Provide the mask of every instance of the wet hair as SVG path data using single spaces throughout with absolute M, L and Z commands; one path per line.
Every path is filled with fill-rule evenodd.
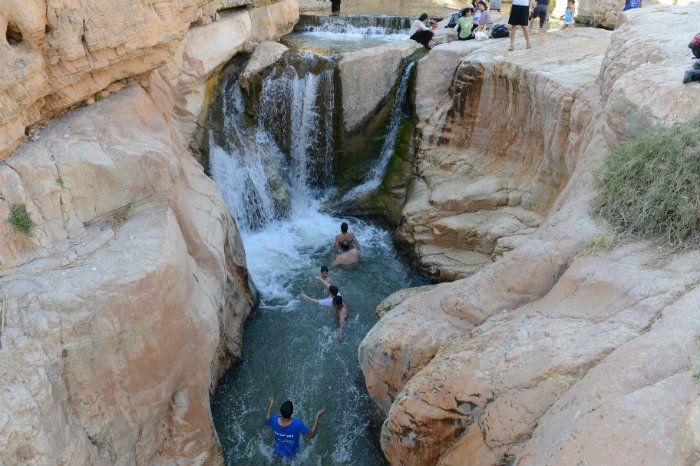
M 427 13 L 422 13 L 419 18 L 419 21 L 423 21 L 427 19 L 428 17 Z
M 335 296 L 333 300 L 333 304 L 338 306 L 343 304 L 343 300 L 341 296 Z
M 340 248 L 344 251 L 346 251 L 350 249 L 350 247 L 349 243 L 345 241 L 341 241 L 340 244 Z
M 348 224 L 344 222 L 341 225 L 341 231 L 342 233 L 346 233 L 348 230 Z
M 338 286 L 332 285 L 328 288 L 329 291 L 334 297 L 337 296 L 337 295 L 339 291 L 337 287 Z
M 283 418 L 291 418 L 293 411 L 293 405 L 291 401 L 287 400 L 281 405 L 280 412 Z
M 328 272 L 328 267 L 326 265 L 322 265 L 320 271 L 323 272 Z

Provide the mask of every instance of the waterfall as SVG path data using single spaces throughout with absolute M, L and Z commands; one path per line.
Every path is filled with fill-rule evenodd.
M 393 104 L 390 113 L 387 133 L 383 142 L 379 158 L 375 166 L 368 172 L 363 183 L 353 188 L 344 195 L 343 201 L 350 201 L 365 197 L 371 194 L 380 186 L 385 175 L 388 164 L 394 152 L 399 132 L 403 123 L 411 114 L 408 104 L 409 88 L 409 84 L 412 72 L 415 66 L 416 60 L 408 60 L 403 64 L 401 77 L 397 87 Z
M 333 79 L 333 63 L 314 56 L 289 54 L 278 66 L 272 68 L 264 78 L 253 115 L 246 109 L 244 95 L 238 83 L 238 73 L 231 74 L 223 89 L 223 137 L 211 136 L 209 149 L 211 174 L 242 231 L 258 230 L 276 218 L 282 217 L 304 207 L 313 196 L 313 188 L 325 185 L 330 176 L 333 147 L 332 131 L 334 102 Z
M 306 15 L 302 14 L 294 29 L 295 32 L 319 32 L 343 34 L 376 35 L 382 35 L 399 34 L 406 35 L 412 22 L 415 18 L 407 16 L 387 16 L 353 15 L 326 16 L 322 15 Z

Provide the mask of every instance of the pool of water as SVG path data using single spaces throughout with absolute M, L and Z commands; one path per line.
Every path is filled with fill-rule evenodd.
M 409 39 L 408 34 L 373 34 L 351 33 L 315 32 L 296 32 L 287 35 L 281 38 L 280 42 L 293 50 L 312 53 L 318 55 L 327 56 L 349 52 L 377 46 L 391 42 Z
M 280 464 L 280 459 L 272 452 L 273 432 L 263 424 L 268 397 L 274 397 L 273 414 L 279 414 L 280 404 L 289 398 L 295 405 L 294 417 L 300 418 L 310 427 L 317 409 L 325 408 L 316 437 L 311 440 L 302 438 L 302 451 L 290 464 L 341 465 L 378 465 L 386 464 L 377 441 L 383 418 L 369 399 L 357 358 L 358 345 L 376 321 L 373 309 L 383 298 L 398 289 L 425 284 L 427 280 L 411 271 L 393 248 L 391 233 L 373 224 L 356 219 L 346 219 L 362 246 L 360 263 L 349 267 L 330 267 L 333 239 L 343 220 L 318 212 L 316 201 L 304 201 L 305 205 L 296 205 L 290 218 L 274 222 L 257 232 L 243 233 L 249 269 L 260 293 L 260 303 L 246 323 L 242 363 L 227 373 L 220 385 L 212 406 L 214 421 L 228 465 Z M 301 292 L 316 298 L 328 297 L 327 291 L 312 279 L 324 264 L 329 265 L 331 282 L 337 285 L 350 311 L 350 317 L 340 344 L 336 343 L 339 327 L 336 314 L 327 315 L 328 309 L 301 299 Z

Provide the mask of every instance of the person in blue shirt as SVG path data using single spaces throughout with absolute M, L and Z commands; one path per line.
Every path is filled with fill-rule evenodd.
M 270 414 L 273 403 L 273 398 L 268 398 L 268 407 L 265 419 L 265 425 L 271 427 L 275 436 L 273 448 L 276 454 L 285 458 L 290 458 L 294 456 L 299 452 L 300 448 L 299 436 L 302 435 L 310 439 L 315 436 L 318 425 L 319 418 L 324 414 L 325 409 L 319 410 L 316 414 L 313 426 L 309 429 L 301 420 L 292 418 L 293 408 L 292 402 L 288 400 L 283 403 L 280 408 L 281 416 L 277 415 L 271 416 Z
M 620 0 L 619 4 L 613 17 L 613 21 L 616 25 L 619 14 L 622 11 L 626 11 L 631 9 L 642 8 L 643 6 L 643 0 Z

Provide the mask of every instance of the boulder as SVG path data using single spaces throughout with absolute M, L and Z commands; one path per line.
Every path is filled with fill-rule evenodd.
M 240 236 L 216 186 L 184 149 L 157 103 L 141 87 L 128 87 L 105 100 L 70 113 L 46 125 L 38 134 L 38 141 L 23 144 L 0 168 L 1 191 L 0 216 L 5 219 L 11 204 L 24 205 L 35 225 L 28 237 L 3 221 L 0 225 L 1 304 L 6 310 L 0 369 L 3 383 L 0 399 L 9 422 L 0 422 L 0 463 L 139 464 L 158 463 L 215 464 L 223 461 L 209 410 L 210 396 L 223 372 L 240 357 L 243 324 L 255 303 L 255 289 L 249 278 Z
M 344 54 L 338 64 L 342 93 L 343 123 L 346 132 L 354 132 L 360 129 L 378 109 L 398 80 L 402 60 L 421 48 L 420 44 L 411 40 L 388 43 L 380 46 Z
M 3 39 L 0 45 L 0 85 L 0 159 L 6 158 L 21 142 L 26 128 L 84 101 L 119 81 L 131 84 L 174 59 L 178 72 L 171 73 L 172 85 L 177 90 L 201 89 L 208 76 L 201 73 L 224 64 L 246 40 L 259 41 L 277 38 L 291 30 L 298 16 L 298 0 L 284 0 L 231 14 L 225 23 L 219 24 L 219 10 L 256 3 L 248 0 L 218 0 L 210 2 L 159 0 L 145 4 L 132 0 L 117 2 L 110 0 L 90 2 L 71 1 L 48 4 L 35 0 L 27 2 L 9 0 L 3 5 L 4 23 L 12 32 L 9 36 L 12 44 Z M 185 95 L 181 104 L 183 111 L 195 111 L 194 97 Z M 181 73 L 192 71 L 190 78 L 182 78 Z M 209 28 L 206 32 L 196 31 L 201 28 Z
M 532 50 L 500 51 L 508 41 L 494 41 L 483 45 L 452 43 L 437 46 L 418 65 L 419 150 L 414 161 L 417 169 L 402 220 L 402 239 L 408 247 L 431 252 L 492 248 L 492 263 L 463 279 L 411 295 L 388 312 L 367 335 L 358 352 L 370 396 L 387 415 L 381 434 L 381 446 L 391 464 L 642 464 L 695 464 L 699 459 L 697 419 L 700 316 L 696 311 L 700 280 L 697 250 L 673 253 L 644 242 L 620 245 L 608 251 L 590 242 L 604 228 L 589 210 L 594 191 L 591 171 L 610 148 L 649 123 L 685 120 L 700 106 L 697 84 L 681 85 L 682 71 L 692 63 L 681 39 L 662 39 L 660 46 L 648 38 L 657 23 L 678 25 L 688 37 L 700 18 L 696 8 L 657 6 L 627 15 L 617 32 L 573 29 L 534 38 Z M 449 65 L 448 57 L 461 57 L 443 96 L 427 83 L 436 62 Z M 500 211 L 533 228 L 532 232 L 514 228 L 493 243 L 493 232 L 508 225 L 491 213 Z M 547 54 L 535 52 L 546 45 Z
M 588 95 L 581 91 L 594 86 L 611 33 L 605 31 L 577 29 L 560 34 L 557 39 L 539 38 L 534 43 L 547 48 L 549 60 L 545 63 L 526 50 L 505 55 L 505 40 L 453 42 L 435 47 L 420 63 L 417 74 L 416 110 L 420 118 L 418 126 L 420 148 L 415 162 L 417 176 L 408 192 L 397 237 L 423 271 L 439 281 L 462 278 L 497 260 L 528 239 L 540 226 L 569 180 L 575 167 L 571 162 L 580 148 L 587 126 L 577 119 L 589 117 L 588 108 L 596 104 L 597 95 Z M 451 71 L 455 75 L 450 79 L 442 75 Z M 580 116 L 576 108 L 586 109 Z
M 243 72 L 239 76 L 239 82 L 244 89 L 250 92 L 250 82 L 251 78 L 259 74 L 267 68 L 277 62 L 289 49 L 279 42 L 265 41 L 257 46 Z
M 576 5 L 576 22 L 582 23 L 591 26 L 612 29 L 624 23 L 631 16 L 636 15 L 635 10 L 629 10 L 621 14 L 617 21 L 613 20 L 614 15 L 619 7 L 620 2 L 617 0 L 580 0 Z M 695 2 L 692 0 L 644 0 L 644 8 L 658 4 L 663 5 L 686 6 Z M 557 4 L 555 11 L 556 15 L 564 15 L 565 5 L 563 9 L 559 5 L 567 3 L 560 0 Z

